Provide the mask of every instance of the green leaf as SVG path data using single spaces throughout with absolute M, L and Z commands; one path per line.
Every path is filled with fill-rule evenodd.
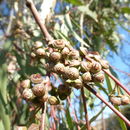
M 64 18 L 66 24 L 69 29 L 74 37 L 76 39 L 81 43 L 87 47 L 89 47 L 89 46 L 78 34 L 74 31 L 73 26 L 71 22 L 69 14 L 66 14 Z
M 106 74 L 105 73 L 106 81 L 109 93 L 111 93 L 115 85 L 115 82 Z
M 78 5 L 76 6 L 81 5 L 82 5 L 82 2 L 79 0 L 65 0 L 65 1 L 74 5 Z
M 130 14 L 130 8 L 128 7 L 124 7 L 120 9 L 122 10 L 121 11 L 124 13 Z
M 70 130 L 73 130 L 73 123 L 70 113 L 69 108 L 67 106 L 66 113 L 66 117 L 68 125 Z
M 99 115 L 103 112 L 106 106 L 104 106 L 95 116 L 90 119 L 90 123 L 91 123 L 97 119 Z
M 119 122 L 122 129 L 123 130 L 127 130 L 126 124 L 125 123 L 122 119 L 117 116 L 117 118 Z M 117 106 L 114 107 L 119 111 L 120 111 L 119 107 Z
M 85 14 L 89 16 L 97 22 L 98 22 L 97 17 L 97 16 L 96 12 L 90 10 L 89 8 L 89 4 L 84 6 L 80 6 L 79 5 L 78 10 Z

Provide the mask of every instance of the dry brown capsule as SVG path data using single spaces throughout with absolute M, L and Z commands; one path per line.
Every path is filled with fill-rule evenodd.
M 48 99 L 49 104 L 52 105 L 58 105 L 60 102 L 58 98 L 54 96 L 50 96 Z
M 36 74 L 32 74 L 30 77 L 31 82 L 34 83 L 41 83 L 43 80 L 42 76 L 40 76 L 42 75 L 38 73 Z
M 49 42 L 49 46 L 60 49 L 63 49 L 65 46 L 66 41 L 62 39 L 57 39 L 59 40 L 54 40 Z
M 44 93 L 46 94 L 41 97 L 39 97 L 39 101 L 43 103 L 47 101 L 49 97 L 48 92 L 46 92 Z
M 39 56 L 46 56 L 46 53 L 44 49 L 43 48 L 39 48 L 36 50 L 36 54 Z
M 100 63 L 103 69 L 109 69 L 109 64 L 107 60 L 100 60 Z
M 43 84 L 35 84 L 37 85 L 33 86 L 32 90 L 34 94 L 35 95 L 39 97 L 43 96 L 45 93 L 46 92 L 45 87 Z
M 58 95 L 66 93 L 64 94 L 69 95 L 70 95 L 71 91 L 71 87 L 70 89 L 69 87 L 64 85 L 65 84 L 61 84 L 61 86 L 60 84 L 57 91 L 58 93 Z
M 35 96 L 32 91 L 31 89 L 28 88 L 24 89 L 24 90 L 22 94 L 23 98 L 26 100 L 31 100 L 35 98 Z
M 83 61 L 81 63 L 81 70 L 82 72 L 86 72 L 90 70 L 92 66 L 92 63 L 91 62 Z
M 85 56 L 89 53 L 88 52 L 87 48 L 83 47 L 80 47 L 80 54 Z
M 126 105 L 130 104 L 130 98 L 127 96 L 123 95 L 121 98 L 121 105 Z
M 65 68 L 64 64 L 60 63 L 57 63 L 54 67 L 54 72 L 59 73 L 64 73 L 65 72 Z
M 23 80 L 20 85 L 21 85 L 21 87 L 25 88 L 29 88 L 30 86 L 30 80 L 28 79 L 24 80 Z
M 31 52 L 31 57 L 34 58 L 36 57 L 36 54 L 33 52 Z
M 81 79 L 78 79 L 74 80 L 73 84 L 72 82 L 73 87 L 77 89 L 81 89 L 83 85 L 83 81 Z
M 100 70 L 101 72 L 101 68 L 102 68 L 100 64 L 101 63 L 99 63 L 95 61 L 92 62 L 92 68 L 91 66 L 90 72 L 95 73 L 99 72 Z
M 113 95 L 109 97 L 111 103 L 115 105 L 121 105 L 121 97 L 119 96 L 115 96 Z
M 62 49 L 61 53 L 63 57 L 68 55 L 70 51 L 66 46 L 64 49 L 63 47 L 63 51 Z
M 86 83 L 92 80 L 90 72 L 87 72 L 83 74 L 82 77 L 83 81 Z
M 52 52 L 50 55 L 50 59 L 55 62 L 59 61 L 61 58 L 61 54 L 58 52 Z
M 70 51 L 69 56 L 73 59 L 79 59 L 80 57 L 79 51 L 74 49 Z
M 73 60 L 69 61 L 69 66 L 72 67 L 76 67 L 80 65 L 80 61 L 78 60 Z
M 94 74 L 92 78 L 94 82 L 103 82 L 105 77 L 103 73 L 101 72 L 97 72 L 99 73 Z
M 79 70 L 77 68 L 73 67 L 65 67 L 65 74 L 66 78 L 74 80 L 74 79 L 78 79 L 79 75 Z
M 43 45 L 44 44 L 40 41 L 36 41 L 34 45 L 34 49 L 35 47 L 36 49 L 42 47 Z

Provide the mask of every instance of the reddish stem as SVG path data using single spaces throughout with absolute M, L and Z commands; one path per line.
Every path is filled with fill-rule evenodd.
M 83 102 L 85 114 L 86 126 L 87 130 L 91 130 L 91 129 L 88 118 L 87 105 L 86 104 L 84 92 L 84 85 L 81 89 L 81 91 Z
M 121 113 L 112 105 L 108 102 L 100 95 L 92 88 L 88 86 L 85 86 L 85 88 L 86 88 L 96 96 L 103 102 L 115 113 L 129 126 L 130 126 L 130 121 Z
M 49 33 L 48 32 L 46 27 L 43 23 L 36 8 L 32 0 L 26 0 L 26 4 L 27 6 L 31 11 L 34 17 L 42 32 L 45 36 L 46 40 L 49 41 L 53 40 L 53 39 Z
M 45 121 L 46 111 L 47 103 L 45 101 L 43 108 L 42 107 L 42 112 L 41 123 L 40 130 L 45 130 Z
M 119 80 L 114 77 L 111 73 L 104 69 L 103 70 L 109 77 L 115 81 L 118 86 L 120 86 L 130 97 L 130 92 L 125 86 L 121 84 Z
M 80 130 L 80 126 L 78 124 L 78 120 L 74 109 L 73 108 L 72 112 L 74 116 L 75 121 L 77 126 L 77 129 Z M 68 103 L 72 109 L 72 103 L 71 105 L 70 97 L 67 98 Z

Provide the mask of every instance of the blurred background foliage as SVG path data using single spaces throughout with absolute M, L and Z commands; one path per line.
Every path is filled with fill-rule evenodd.
M 16 128 L 16 126 L 24 126 L 29 127 L 32 123 L 39 124 L 40 111 L 36 114 L 36 110 L 30 110 L 29 104 L 22 99 L 19 91 L 21 91 L 20 85 L 20 81 L 24 79 L 29 77 L 32 73 L 41 73 L 43 76 L 46 75 L 46 71 L 41 63 L 40 64 L 37 60 L 33 60 L 30 56 L 32 49 L 32 45 L 37 41 L 42 41 L 46 48 L 46 42 L 44 37 L 35 21 L 30 12 L 27 8 L 24 0 L 0 0 L 0 129 L 3 130 L 3 129 L 8 130 Z M 130 30 L 130 0 L 64 0 L 52 0 L 50 4 L 46 4 L 45 0 L 38 0 L 34 2 L 39 12 L 51 35 L 56 39 L 63 38 L 69 40 L 73 46 L 73 47 L 78 49 L 81 46 L 85 46 L 91 51 L 98 51 L 103 58 L 105 59 L 109 54 L 111 52 L 118 54 L 120 45 L 123 45 L 123 38 L 119 30 L 120 28 L 126 30 L 129 34 Z M 53 108 L 58 111 L 55 113 L 58 120 L 53 119 L 50 114 L 50 108 L 48 108 L 46 120 L 47 128 L 48 129 L 52 127 L 50 122 L 55 122 L 57 129 L 77 129 L 76 124 L 73 113 L 77 114 L 78 124 L 81 126 L 82 130 L 85 129 L 84 125 L 85 123 L 83 105 L 81 98 L 80 92 L 75 89 L 71 95 L 71 103 L 72 107 L 70 108 L 67 101 L 62 102 L 59 106 Z M 96 97 L 89 92 L 85 91 L 86 100 L 89 107 L 89 111 L 95 112 L 90 119 L 94 127 L 96 125 L 95 120 L 102 114 L 106 107 L 102 107 L 102 102 L 98 101 L 98 104 Z M 115 116 L 109 117 L 111 118 L 105 120 L 106 127 L 105 128 L 109 130 L 121 129 L 125 130 L 126 127 L 122 120 L 116 122 Z M 99 84 L 96 86 L 99 86 L 98 91 L 104 95 L 108 95 L 111 91 L 115 85 L 107 76 L 106 81 L 106 85 Z M 129 110 L 129 106 L 126 108 L 120 108 L 125 112 Z M 125 57 L 125 60 L 129 66 L 129 57 L 127 57 L 127 61 Z M 124 113 L 129 119 L 130 119 L 129 113 Z M 118 77 L 112 68 L 111 69 L 113 74 Z M 51 10 L 47 11 L 47 6 Z M 98 111 L 96 108 L 98 105 Z

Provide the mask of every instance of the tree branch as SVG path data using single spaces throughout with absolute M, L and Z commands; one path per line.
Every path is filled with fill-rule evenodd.
M 52 36 L 51 36 L 47 30 L 47 29 L 40 17 L 38 12 L 32 0 L 26 0 L 26 4 L 27 6 L 31 11 L 34 17 L 42 32 L 45 36 L 46 40 L 46 41 L 50 41 L 53 40 Z
M 81 89 L 81 91 L 83 102 L 85 114 L 86 126 L 87 130 L 91 130 L 91 128 L 89 122 L 88 116 L 87 107 L 84 94 L 84 85 Z
M 99 96 L 99 92 L 98 94 L 94 89 L 89 86 L 85 86 L 85 88 L 89 90 L 91 92 L 103 102 L 116 114 L 129 126 L 130 126 L 130 121 L 121 113 L 112 105 L 108 102 L 100 95 Z
M 41 123 L 40 130 L 45 130 L 45 122 L 46 112 L 47 106 L 47 102 L 45 102 L 43 108 L 42 107 L 42 112 Z

